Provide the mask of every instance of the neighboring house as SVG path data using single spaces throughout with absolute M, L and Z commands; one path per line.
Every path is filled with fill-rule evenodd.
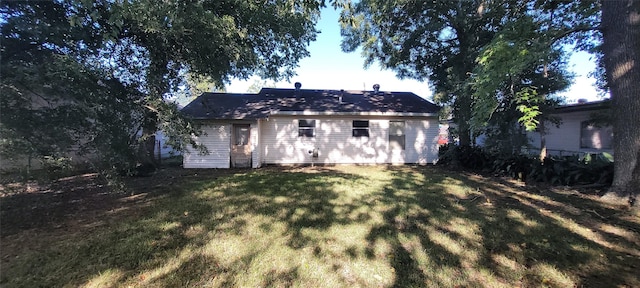
M 612 145 L 613 137 L 613 131 L 612 127 L 602 122 L 597 120 L 610 113 L 610 100 L 604 100 L 602 101 L 592 102 L 580 101 L 578 103 L 560 106 L 554 109 L 553 114 L 561 119 L 561 124 L 557 127 L 553 124 L 546 124 L 547 128 L 546 143 L 548 154 L 553 155 L 570 155 L 577 154 L 581 155 L 591 153 L 600 153 L 605 152 L 613 154 L 613 149 Z M 531 132 L 529 136 L 533 152 L 540 150 L 540 136 L 539 132 Z
M 186 116 L 201 122 L 205 133 L 195 141 L 207 147 L 209 154 L 203 155 L 194 149 L 187 149 L 183 156 L 184 168 L 204 168 L 257 167 L 266 164 L 401 164 L 409 163 L 424 164 L 437 162 L 438 136 L 438 106 L 410 92 L 354 91 L 318 90 L 301 89 L 297 82 L 296 89 L 264 88 L 257 94 L 204 93 L 181 110 Z
M 177 155 L 181 155 L 181 152 L 176 150 L 171 146 L 167 144 L 168 140 L 168 136 L 165 135 L 164 131 L 160 130 L 155 133 L 155 138 L 156 146 L 154 151 L 156 159 L 163 159 L 172 157 Z

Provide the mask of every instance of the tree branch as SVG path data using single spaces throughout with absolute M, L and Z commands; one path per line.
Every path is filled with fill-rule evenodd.
M 35 96 L 36 96 L 47 103 L 50 106 L 48 107 L 52 107 L 54 106 L 49 99 L 45 98 L 45 97 L 29 88 L 29 86 L 23 83 L 21 82 L 23 81 L 16 81 L 15 83 L 20 85 L 25 90 Z
M 562 33 L 551 38 L 551 44 L 556 44 L 554 43 L 574 33 L 585 32 L 592 31 L 601 30 L 601 26 L 599 25 L 595 27 L 578 27 L 565 31 Z

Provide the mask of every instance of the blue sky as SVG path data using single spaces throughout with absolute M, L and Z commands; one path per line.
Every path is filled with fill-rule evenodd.
M 302 82 L 302 89 L 368 90 L 372 89 L 373 84 L 380 84 L 382 91 L 409 91 L 431 100 L 432 93 L 427 82 L 421 82 L 409 79 L 400 80 L 396 77 L 394 72 L 389 70 L 381 70 L 379 65 L 375 63 L 365 70 L 364 66 L 364 58 L 359 51 L 351 53 L 343 53 L 340 47 L 341 37 L 338 21 L 339 12 L 331 8 L 324 8 L 322 12 L 317 28 L 321 31 L 316 40 L 309 45 L 310 57 L 302 59 L 299 67 L 296 71 L 298 75 L 287 81 L 276 82 L 276 88 L 293 88 L 295 82 Z M 599 100 L 597 92 L 593 85 L 595 80 L 588 77 L 588 73 L 594 69 L 595 65 L 587 53 L 582 52 L 573 54 L 570 63 L 576 76 L 574 85 L 566 92 L 560 94 L 567 98 L 567 102 L 571 103 L 580 98 L 585 98 L 591 101 Z M 246 93 L 250 85 L 260 78 L 255 77 L 246 81 L 234 80 L 227 86 L 227 92 L 238 93 Z

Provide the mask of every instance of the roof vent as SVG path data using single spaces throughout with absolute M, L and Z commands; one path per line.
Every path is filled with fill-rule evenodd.
M 589 100 L 585 98 L 581 98 L 577 100 L 577 103 L 581 104 L 589 102 L 587 101 Z
M 374 93 L 377 94 L 379 92 L 380 86 L 379 84 L 374 84 L 373 87 Z
M 299 82 L 295 82 L 294 84 L 295 90 L 299 91 L 301 88 L 301 83 Z

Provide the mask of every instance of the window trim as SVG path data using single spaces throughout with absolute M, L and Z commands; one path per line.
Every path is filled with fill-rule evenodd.
M 299 119 L 298 122 L 298 137 L 312 138 L 316 136 L 315 132 L 316 124 L 316 120 L 314 119 Z
M 398 146 L 400 146 L 401 150 L 406 150 L 406 121 L 400 120 L 390 120 L 389 123 L 388 139 L 390 148 L 396 150 L 392 146 L 392 141 L 396 141 L 391 139 L 393 138 L 391 137 L 400 137 L 401 141 Z M 396 123 L 402 123 L 402 129 L 401 133 L 398 133 L 392 134 L 392 124 L 390 124 L 395 122 Z
M 234 125 L 233 128 L 234 137 L 234 141 L 233 142 L 234 146 L 246 146 L 250 144 L 251 130 L 251 129 L 250 125 Z M 238 137 L 242 135 L 240 134 L 245 134 L 241 136 L 247 136 L 245 137 Z M 239 140 L 245 140 L 243 141 L 238 142 L 240 141 Z M 247 133 L 243 133 L 243 131 L 245 132 Z
M 607 125 L 602 125 L 602 126 L 594 124 L 592 121 L 580 121 L 580 137 L 579 142 L 580 149 L 608 150 L 613 149 L 613 136 L 610 137 L 605 135 L 610 131 L 613 134 L 613 126 Z M 585 139 L 585 129 L 590 128 L 588 127 L 592 127 L 591 134 L 595 131 L 599 131 L 600 137 L 600 143 L 602 147 L 595 147 L 592 139 L 588 139 L 588 141 L 584 141 Z M 602 137 L 608 137 L 608 139 Z M 606 139 L 607 141 L 602 141 Z
M 352 120 L 352 137 L 359 137 L 357 138 L 364 137 L 370 137 L 370 128 L 369 130 L 370 124 L 369 120 Z

